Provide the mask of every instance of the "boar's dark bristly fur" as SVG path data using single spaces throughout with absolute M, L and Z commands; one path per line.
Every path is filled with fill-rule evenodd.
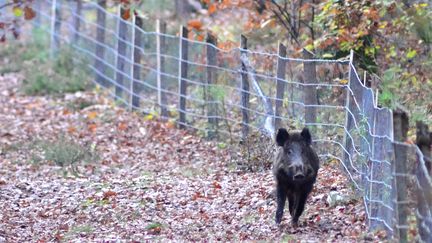
M 276 182 L 277 205 L 276 218 L 276 223 L 280 224 L 283 214 L 285 204 L 287 197 L 289 204 L 289 210 L 292 220 L 292 225 L 297 226 L 299 218 L 303 212 L 307 198 L 313 188 L 317 175 L 319 167 L 319 158 L 311 146 L 312 140 L 309 130 L 305 128 L 300 132 L 288 133 L 286 129 L 282 128 L 278 130 L 276 137 L 276 142 L 279 147 L 275 157 L 273 168 L 273 172 Z

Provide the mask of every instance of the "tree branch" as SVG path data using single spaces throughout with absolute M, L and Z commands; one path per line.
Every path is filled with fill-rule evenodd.
M 276 10 L 272 8 L 271 12 L 272 11 L 276 17 L 288 32 L 292 39 L 300 46 L 300 43 L 298 39 L 298 33 L 295 28 L 295 27 L 292 26 L 291 21 L 291 17 L 287 10 L 285 9 L 273 0 L 270 2 L 277 8 L 277 12 Z
M 312 9 L 311 21 L 311 25 L 309 27 L 311 35 L 311 38 L 313 42 L 315 39 L 315 34 L 313 26 L 314 26 L 315 12 L 315 0 L 312 0 L 312 7 L 311 11 Z
M 24 2 L 23 0 L 17 0 L 19 1 L 14 1 L 7 3 L 2 4 L 4 5 L 0 5 L 0 10 L 7 7 L 12 6 L 12 5 L 19 6 L 25 3 Z M 30 0 L 29 2 L 31 2 Z
M 287 30 L 293 40 L 300 46 L 300 42 L 298 40 L 296 35 L 295 35 L 290 28 L 281 17 L 279 14 L 277 14 L 273 9 L 272 11 L 279 20 L 281 23 Z
M 6 3 L 0 6 L 0 9 L 2 9 L 15 4 L 16 3 L 10 2 L 8 3 Z

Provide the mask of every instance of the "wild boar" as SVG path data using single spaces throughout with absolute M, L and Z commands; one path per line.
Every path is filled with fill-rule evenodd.
M 288 198 L 289 204 L 289 210 L 292 220 L 293 226 L 297 227 L 299 218 L 303 212 L 307 198 L 311 191 L 316 180 L 319 168 L 319 159 L 315 151 L 311 146 L 312 142 L 312 138 L 309 130 L 305 127 L 301 132 L 288 133 L 287 129 L 281 128 L 277 131 L 276 138 L 276 142 L 279 148 L 276 153 L 273 168 L 273 172 L 276 182 L 277 207 L 276 216 L 276 223 L 280 224 L 282 219 L 286 198 Z

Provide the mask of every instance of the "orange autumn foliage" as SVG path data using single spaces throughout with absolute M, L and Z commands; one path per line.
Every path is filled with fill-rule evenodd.
M 197 30 L 201 30 L 203 26 L 203 24 L 200 20 L 196 19 L 191 19 L 193 20 L 189 20 L 187 25 L 188 25 L 189 28 L 192 28 Z

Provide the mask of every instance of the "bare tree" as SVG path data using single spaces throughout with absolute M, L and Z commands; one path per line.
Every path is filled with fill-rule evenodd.
M 312 40 L 316 39 L 315 38 L 315 34 L 313 26 L 315 15 L 315 5 L 316 0 L 286 0 L 282 1 L 268 0 L 254 0 L 257 8 L 258 12 L 261 13 L 266 10 L 272 12 L 274 16 L 282 26 L 286 29 L 287 33 L 289 39 L 293 40 L 296 44 L 301 45 L 299 39 L 303 26 L 309 30 L 309 35 Z M 300 8 L 303 8 L 304 4 L 308 4 L 309 8 L 307 10 L 311 13 L 306 16 L 310 18 L 306 22 L 305 19 L 306 15 L 305 14 L 306 11 L 302 12 Z

